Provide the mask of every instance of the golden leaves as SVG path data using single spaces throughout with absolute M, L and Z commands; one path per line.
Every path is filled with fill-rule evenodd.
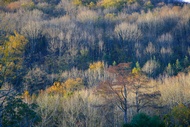
M 101 0 L 99 3 L 99 5 L 104 7 L 105 8 L 116 7 L 117 8 L 123 6 L 125 4 L 132 4 L 136 2 L 136 0 Z
M 14 34 L 16 35 L 12 35 L 8 37 L 8 41 L 4 41 L 6 42 L 1 46 L 0 45 L 1 55 L 3 56 L 1 60 L 4 62 L 8 62 L 8 60 L 10 64 L 11 61 L 20 60 L 21 60 L 22 55 L 26 44 L 27 44 L 28 40 L 22 35 L 18 34 L 15 30 Z
M 22 98 L 23 96 L 24 102 L 29 103 L 31 102 L 31 97 L 29 93 L 29 91 L 25 90 L 23 93 Z
M 6 49 L 6 51 L 7 49 L 9 53 L 21 53 L 23 50 L 28 41 L 24 36 L 19 34 L 15 31 L 14 34 L 16 35 L 9 36 L 9 40 L 10 41 L 6 42 L 6 47 L 7 45 Z
M 104 68 L 104 62 L 98 61 L 99 62 L 95 62 L 89 65 L 89 69 L 92 70 L 99 70 L 100 68 L 100 70 Z
M 122 0 L 102 0 L 100 4 L 102 6 L 106 8 L 113 7 L 118 7 L 120 4 Z
M 11 79 L 15 79 L 17 77 L 15 73 L 15 71 L 16 71 L 22 68 L 23 58 L 24 51 L 25 49 L 25 45 L 27 44 L 28 40 L 22 35 L 21 35 L 15 31 L 14 34 L 9 36 L 7 41 L 4 42 L 0 47 L 0 57 L 1 55 L 0 64 L 0 71 L 3 71 L 0 74 L 2 77 L 3 78 L 7 77 L 11 77 Z M 2 78 L 1 80 L 3 80 Z
M 76 5 L 82 5 L 82 1 L 80 0 L 73 0 L 73 4 Z
M 54 84 L 52 86 L 46 89 L 46 92 L 53 95 L 55 94 L 59 94 L 65 96 L 67 96 L 73 94 L 75 90 L 76 91 L 82 89 L 84 87 L 83 82 L 81 78 L 77 78 L 75 79 L 72 78 L 68 79 L 64 82 L 56 82 L 58 81 L 54 82 Z

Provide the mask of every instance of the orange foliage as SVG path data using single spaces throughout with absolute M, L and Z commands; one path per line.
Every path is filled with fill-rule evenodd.
M 12 2 L 6 6 L 7 9 L 11 11 L 14 11 L 19 9 L 23 7 L 28 8 L 35 6 L 34 5 L 33 1 L 31 0 L 26 0 L 22 1 L 18 1 Z
M 55 94 L 56 93 L 63 93 L 63 85 L 62 87 L 61 82 L 54 82 L 54 84 L 50 87 L 46 89 L 46 92 Z
M 7 9 L 11 11 L 13 11 L 19 9 L 21 7 L 21 3 L 18 1 L 14 2 L 13 2 L 7 5 Z

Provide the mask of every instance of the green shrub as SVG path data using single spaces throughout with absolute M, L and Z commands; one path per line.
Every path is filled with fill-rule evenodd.
M 131 123 L 132 126 L 135 127 L 164 127 L 164 123 L 162 122 L 158 116 L 153 116 L 153 117 L 146 115 L 148 114 L 142 113 L 138 113 L 140 114 L 135 115 L 132 120 Z
M 138 113 L 140 114 L 135 115 L 132 120 L 131 123 L 134 127 L 148 127 L 149 125 L 150 117 L 147 115 L 143 113 Z

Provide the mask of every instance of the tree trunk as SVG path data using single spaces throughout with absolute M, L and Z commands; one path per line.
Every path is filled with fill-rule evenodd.
M 127 124 L 127 107 L 128 109 L 127 104 L 127 89 L 125 84 L 124 86 L 124 124 Z
M 136 93 L 136 112 L 138 113 L 140 109 L 139 98 L 139 93 L 137 89 L 135 95 Z

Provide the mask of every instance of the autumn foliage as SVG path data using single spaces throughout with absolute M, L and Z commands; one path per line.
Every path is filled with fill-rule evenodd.
M 54 84 L 50 87 L 46 89 L 46 92 L 53 95 L 55 94 L 59 94 L 64 96 L 68 96 L 74 93 L 74 91 L 76 91 L 82 89 L 84 86 L 82 80 L 83 79 L 77 78 L 75 79 L 69 79 L 64 82 L 54 82 Z
M 92 63 L 89 65 L 89 69 L 92 70 L 100 70 L 104 68 L 104 62 L 99 61 L 97 62 Z
M 13 80 L 17 79 L 16 78 L 16 71 L 18 71 L 22 69 L 24 67 L 22 66 L 24 58 L 22 57 L 25 55 L 23 55 L 25 51 L 25 47 L 28 41 L 23 35 L 21 35 L 15 31 L 14 34 L 9 36 L 7 41 L 4 42 L 0 47 L 0 57 L 1 55 L 0 64 L 1 67 L 0 72 L 0 81 L 1 83 L 0 88 L 6 80 L 5 79 L 11 78 Z
M 152 122 L 159 119 L 151 116 L 155 114 L 165 121 L 166 126 L 189 126 L 190 74 L 190 8 L 189 4 L 177 3 L 172 0 L 62 0 L 0 0 L 0 127 L 16 125 L 26 127 L 32 126 L 49 127 L 59 126 L 68 127 L 120 127 L 124 122 L 127 127 L 131 120 L 134 126 L 137 125 L 143 126 L 150 125 L 156 127 Z M 36 117 L 35 112 L 39 113 L 42 119 L 34 124 L 32 124 Z M 4 112 L 5 120 L 5 124 L 2 126 L 2 112 Z M 37 108 L 30 108 L 32 103 L 38 104 Z M 34 113 L 34 119 L 29 119 L 30 113 Z M 135 124 L 138 120 L 144 124 Z M 28 118 L 30 124 L 26 123 Z M 138 115 L 141 112 L 147 113 Z

